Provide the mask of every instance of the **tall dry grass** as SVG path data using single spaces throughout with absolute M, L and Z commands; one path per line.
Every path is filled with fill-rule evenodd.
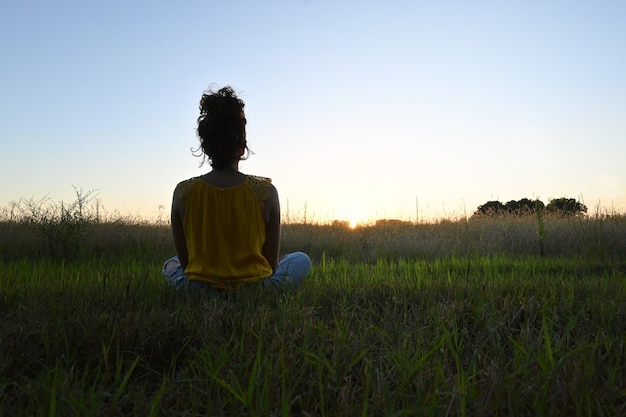
M 442 220 L 436 223 L 416 224 L 405 222 L 382 222 L 353 229 L 342 224 L 283 224 L 281 252 L 304 251 L 317 261 L 324 256 L 364 262 L 374 262 L 380 259 L 433 259 L 452 256 L 492 256 L 529 257 L 533 256 L 584 257 L 607 259 L 621 258 L 626 248 L 626 215 L 608 216 L 567 217 L 547 216 L 543 220 L 543 237 L 535 217 L 508 216 L 496 218 L 481 218 L 466 220 Z M 145 259 L 156 256 L 155 262 L 172 255 L 174 250 L 169 226 L 165 223 L 156 224 L 132 219 L 111 219 L 106 221 L 90 222 L 84 225 L 80 237 L 67 234 L 68 238 L 80 239 L 80 245 L 69 246 L 77 250 L 76 257 L 91 256 L 109 258 L 122 257 L 130 253 Z M 0 222 L 0 259 L 8 260 L 16 257 L 37 258 L 44 256 L 57 256 L 59 252 L 51 249 L 51 241 L 30 223 L 18 220 Z

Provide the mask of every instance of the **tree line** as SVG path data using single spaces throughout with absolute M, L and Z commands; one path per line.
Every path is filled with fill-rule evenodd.
M 547 205 L 538 199 L 532 200 L 527 198 L 523 198 L 519 200 L 512 200 L 504 204 L 499 201 L 490 201 L 479 206 L 473 214 L 474 217 L 487 216 L 512 215 L 517 215 L 521 216 L 534 214 L 539 210 L 543 212 L 559 215 L 569 216 L 582 215 L 587 213 L 587 207 L 576 199 L 562 197 L 564 198 L 551 199 Z

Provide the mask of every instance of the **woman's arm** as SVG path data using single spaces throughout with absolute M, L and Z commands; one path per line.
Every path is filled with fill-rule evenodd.
M 270 264 L 273 270 L 276 271 L 279 261 L 280 240 L 281 232 L 280 206 L 277 189 L 271 184 L 269 190 L 269 195 L 263 204 L 267 214 L 266 221 L 266 240 L 263 249 L 263 254 Z
M 188 264 L 188 251 L 184 233 L 183 222 L 185 213 L 185 209 L 175 190 L 172 202 L 171 215 L 171 225 L 174 243 L 179 260 L 184 271 Z

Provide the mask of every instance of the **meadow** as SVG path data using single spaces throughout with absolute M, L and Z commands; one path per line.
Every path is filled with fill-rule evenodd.
M 281 252 L 306 251 L 314 261 L 310 277 L 301 287 L 269 290 L 253 287 L 229 294 L 176 291 L 166 285 L 160 273 L 163 261 L 174 253 L 168 225 L 121 218 L 100 219 L 79 211 L 55 217 L 4 217 L 0 224 L 0 416 L 590 416 L 626 416 L 626 218 L 623 214 L 549 217 L 534 216 L 443 220 L 426 224 L 389 221 L 351 229 L 342 224 L 284 224 Z

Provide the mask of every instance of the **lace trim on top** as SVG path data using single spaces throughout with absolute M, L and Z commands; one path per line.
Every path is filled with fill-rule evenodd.
M 269 196 L 269 188 L 272 180 L 270 178 L 262 177 L 258 176 L 248 175 L 246 181 L 252 189 L 261 203 L 261 207 L 263 207 L 265 201 Z
M 198 176 L 199 177 L 194 177 L 179 183 L 176 188 L 176 195 L 180 198 L 182 199 L 193 186 L 195 184 L 202 179 Z

